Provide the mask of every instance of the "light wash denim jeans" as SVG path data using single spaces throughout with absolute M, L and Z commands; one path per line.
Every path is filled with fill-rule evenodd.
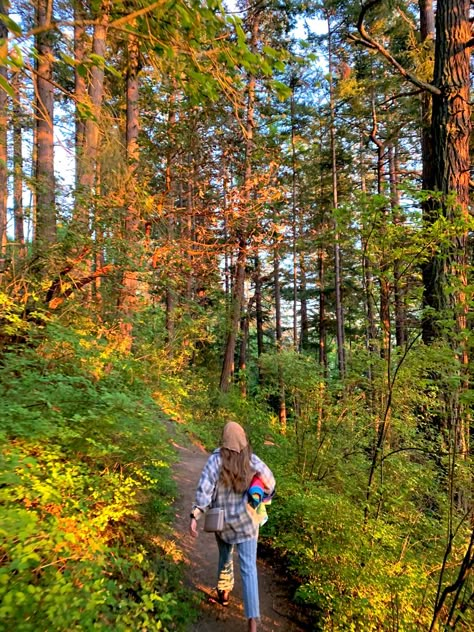
M 234 586 L 233 555 L 233 547 L 237 547 L 243 591 L 244 612 L 247 618 L 260 618 L 259 603 L 259 595 L 257 571 L 257 538 L 233 545 L 225 542 L 216 534 L 216 538 L 219 551 L 218 576 L 217 590 L 231 591 Z

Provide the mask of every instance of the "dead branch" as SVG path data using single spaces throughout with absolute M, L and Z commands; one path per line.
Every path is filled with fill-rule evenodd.
M 84 247 L 76 258 L 72 260 L 59 272 L 57 276 L 52 282 L 46 294 L 46 302 L 49 303 L 53 298 L 55 294 L 59 288 L 62 280 L 64 276 L 70 273 L 87 255 L 90 251 L 90 247 Z
M 108 264 L 97 270 L 89 275 L 75 281 L 73 285 L 62 292 L 61 295 L 49 301 L 48 305 L 50 309 L 55 309 L 65 301 L 69 296 L 89 283 L 98 277 L 107 276 L 113 271 L 114 267 L 112 264 Z

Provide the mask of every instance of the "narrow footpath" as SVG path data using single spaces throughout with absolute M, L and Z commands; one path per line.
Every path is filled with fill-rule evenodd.
M 223 607 L 214 600 L 217 568 L 217 548 L 214 535 L 202 531 L 202 520 L 198 522 L 200 529 L 197 540 L 188 535 L 189 516 L 198 479 L 208 456 L 205 450 L 195 445 L 184 446 L 175 444 L 179 459 L 174 468 L 174 474 L 179 490 L 179 496 L 176 502 L 175 538 L 186 558 L 188 571 L 187 579 L 190 585 L 203 596 L 199 620 L 191 626 L 189 632 L 246 632 L 247 626 L 242 604 L 242 595 L 237 555 L 234 556 L 236 584 L 228 607 Z M 261 618 L 258 632 L 301 632 L 309 630 L 301 621 L 299 610 L 291 601 L 288 584 L 285 578 L 277 575 L 267 561 L 258 560 Z

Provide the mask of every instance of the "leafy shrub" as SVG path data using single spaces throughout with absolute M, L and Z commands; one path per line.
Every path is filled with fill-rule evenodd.
M 182 582 L 182 562 L 179 551 L 170 545 L 171 504 L 175 493 L 170 468 L 173 458 L 160 412 L 134 369 L 139 363 L 121 354 L 111 332 L 106 333 L 50 324 L 41 338 L 22 348 L 22 354 L 5 351 L 0 368 L 1 391 L 0 396 L 0 628 L 21 632 L 49 630 L 183 630 L 192 617 L 191 599 Z

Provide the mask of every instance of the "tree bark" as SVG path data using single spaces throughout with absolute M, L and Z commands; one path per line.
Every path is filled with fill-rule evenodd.
M 23 180 L 24 182 L 23 167 L 22 136 L 23 122 L 23 117 L 20 104 L 21 94 L 20 73 L 15 73 L 13 80 L 13 85 L 15 94 L 14 98 L 13 113 L 13 200 L 14 222 L 14 234 L 16 246 L 16 251 L 19 257 L 23 257 L 26 253 L 24 231 Z
M 248 221 L 244 214 L 252 200 L 251 189 L 252 163 L 254 144 L 254 128 L 255 124 L 254 117 L 256 80 L 253 74 L 249 73 L 247 84 L 247 106 L 245 132 L 245 148 L 244 171 L 242 186 L 242 217 L 239 227 L 236 232 L 238 252 L 237 256 L 235 280 L 232 295 L 231 315 L 225 348 L 219 387 L 222 392 L 228 391 L 234 366 L 234 355 L 242 305 L 244 297 L 248 244 Z M 260 20 L 260 8 L 256 8 L 250 16 L 251 28 L 249 47 L 252 52 L 256 51 L 258 39 Z
M 398 347 L 404 346 L 407 341 L 407 334 L 406 311 L 403 282 L 401 275 L 401 264 L 399 259 L 395 259 L 393 266 L 394 288 L 395 335 L 396 343 Z M 389 162 L 390 194 L 393 223 L 397 226 L 402 223 L 399 207 L 400 203 L 400 197 L 398 177 L 398 156 L 397 147 L 390 145 L 388 149 Z
M 345 362 L 345 346 L 344 313 L 342 298 L 342 280 L 340 238 L 337 219 L 335 218 L 333 222 L 334 232 L 334 261 L 335 283 L 336 321 L 336 331 L 337 353 L 339 374 L 341 378 L 344 377 L 346 369 Z M 334 212 L 337 212 L 338 204 L 337 156 L 336 141 L 335 118 L 335 103 L 333 79 L 333 56 L 332 31 L 330 18 L 329 15 L 327 19 L 328 31 L 328 51 L 330 106 L 330 138 L 332 173 L 332 191 Z
M 326 304 L 325 281 L 325 261 L 326 255 L 323 247 L 320 246 L 318 254 L 319 298 L 319 362 L 323 369 L 325 376 L 327 373 L 328 364 L 327 349 L 327 325 Z
M 261 267 L 259 254 L 255 255 L 255 300 L 256 318 L 257 340 L 257 354 L 259 358 L 264 352 L 264 333 L 263 328 L 264 322 L 262 302 L 262 290 Z
M 381 242 L 381 259 L 379 264 L 380 272 L 379 276 L 380 294 L 380 315 L 381 337 L 380 354 L 382 358 L 390 359 L 391 337 L 390 296 L 389 265 L 388 260 L 387 246 L 384 242 L 387 230 L 387 210 L 385 206 L 381 210 L 380 226 Z M 375 99 L 372 95 L 372 120 L 373 124 L 370 136 L 371 141 L 376 145 L 377 151 L 377 192 L 381 197 L 385 192 L 385 143 L 378 137 L 378 127 L 377 116 L 375 106 Z
M 84 80 L 76 71 L 76 89 L 83 102 L 88 101 L 91 113 L 83 123 L 80 112 L 76 114 L 77 172 L 79 192 L 74 219 L 78 235 L 83 237 L 89 235 L 91 226 L 90 208 L 95 206 L 95 197 L 99 195 L 99 175 L 98 156 L 99 152 L 100 124 L 104 94 L 104 68 L 99 64 L 94 64 L 90 71 L 90 82 L 86 99 Z M 106 54 L 106 42 L 108 26 L 110 20 L 111 0 L 102 0 L 94 27 L 92 43 L 92 54 L 98 58 L 104 59 Z M 83 31 L 76 26 L 75 37 L 75 51 L 79 58 L 84 55 Z M 81 103 L 76 106 L 80 109 Z
M 35 95 L 36 125 L 36 158 L 35 167 L 36 201 L 36 217 L 35 250 L 42 255 L 46 254 L 47 249 L 56 242 L 56 212 L 54 158 L 54 128 L 53 124 L 54 108 L 54 91 L 52 81 L 52 61 L 54 57 L 52 46 L 52 0 L 37 0 L 36 11 L 36 23 L 39 31 L 36 36 L 35 41 L 37 51 L 36 66 L 36 91 Z
M 274 289 L 275 313 L 275 331 L 277 354 L 279 356 L 282 350 L 282 325 L 281 302 L 280 273 L 280 255 L 278 245 L 274 244 L 274 251 L 273 273 Z M 286 432 L 287 423 L 286 400 L 285 386 L 283 378 L 281 363 L 280 358 L 278 358 L 278 410 L 279 426 L 282 433 Z
M 223 225 L 223 231 L 224 241 L 227 245 L 228 239 L 228 216 L 227 218 L 228 210 L 228 170 L 225 152 L 222 167 L 222 185 L 223 191 L 222 195 L 223 213 L 224 218 Z M 226 303 L 227 305 L 230 301 L 231 291 L 231 265 L 228 249 L 225 247 L 224 256 L 224 283 Z
M 136 309 L 138 278 L 139 256 L 137 245 L 140 241 L 139 231 L 140 223 L 140 214 L 137 202 L 137 173 L 139 158 L 138 136 L 139 132 L 139 80 L 140 58 L 138 37 L 133 33 L 129 33 L 128 45 L 127 82 L 126 144 L 128 171 L 127 181 L 128 201 L 124 229 L 124 241 L 135 245 L 131 246 L 126 269 L 123 274 L 120 300 L 122 321 L 122 333 L 129 349 L 132 345 L 133 323 L 133 317 Z
M 441 203 L 435 198 L 425 208 L 425 218 L 428 223 L 435 221 L 440 213 L 453 221 L 456 217 L 463 220 L 468 218 L 470 165 L 469 142 L 471 127 L 470 82 L 471 27 L 469 18 L 470 0 L 446 0 L 437 5 L 436 22 L 434 85 L 439 89 L 440 94 L 433 94 L 431 132 L 433 153 L 432 168 L 427 175 L 427 188 L 444 194 Z M 448 252 L 443 251 L 430 258 L 423 267 L 424 305 L 429 311 L 423 322 L 423 338 L 427 343 L 442 335 L 436 318 L 450 307 L 455 308 L 458 330 L 465 331 L 467 315 L 466 289 L 467 247 L 467 230 L 454 239 Z M 450 305 L 448 278 L 451 274 L 458 280 L 459 286 L 454 295 L 454 305 Z M 455 198 L 453 202 L 447 199 L 450 193 L 454 193 Z M 461 360 L 467 363 L 467 356 Z
M 85 132 L 85 121 L 80 109 L 81 105 L 85 104 L 87 93 L 87 85 L 84 73 L 78 71 L 78 67 L 85 61 L 86 45 L 85 39 L 86 35 L 84 26 L 81 24 L 85 16 L 81 0 L 75 0 L 74 7 L 74 54 L 75 60 L 78 65 L 75 69 L 75 83 L 74 94 L 76 103 L 75 124 L 76 173 L 76 191 L 80 188 L 82 173 L 83 162 L 82 155 L 84 150 Z
M 295 104 L 294 91 L 296 82 L 296 78 L 292 76 L 291 85 L 292 90 L 290 104 L 291 128 L 291 161 L 292 169 L 291 190 L 292 212 L 292 240 L 293 286 L 293 345 L 295 350 L 299 350 L 298 323 L 298 249 L 297 245 L 298 235 L 298 218 L 296 198 L 296 159 L 295 136 Z
M 246 375 L 247 363 L 247 357 L 249 334 L 249 314 L 251 307 L 251 301 L 248 301 L 247 308 L 242 309 L 240 327 L 240 342 L 239 365 L 239 373 L 240 393 L 244 399 L 247 395 L 247 379 Z
M 0 85 L 0 275 L 4 268 L 8 238 L 7 235 L 7 211 L 8 181 L 7 162 L 8 158 L 7 145 L 7 112 L 8 96 L 4 89 Z M 0 60 L 6 60 L 8 52 L 8 30 L 4 23 L 0 19 Z M 8 3 L 4 0 L 0 0 L 0 16 L 8 16 Z M 0 77 L 6 82 L 8 79 L 7 67 L 1 63 L 0 68 Z
M 176 118 L 174 85 L 173 90 L 169 97 L 168 130 L 168 145 L 166 157 L 165 180 L 166 211 L 167 213 L 167 236 L 168 246 L 171 252 L 174 243 L 176 230 L 174 184 L 173 179 L 174 141 Z M 174 337 L 175 301 L 175 290 L 170 281 L 173 281 L 173 275 L 169 275 L 169 280 L 166 288 L 165 301 L 165 309 L 166 311 L 165 322 L 168 350 L 168 354 L 172 354 Z
M 231 377 L 234 371 L 234 356 L 237 338 L 237 334 L 241 315 L 241 309 L 244 292 L 245 274 L 247 255 L 247 245 L 246 238 L 242 237 L 239 243 L 238 254 L 236 264 L 236 272 L 232 299 L 231 314 L 222 367 L 220 381 L 220 391 L 227 392 L 229 388 Z
M 197 175 L 196 170 L 192 156 L 188 156 L 188 182 L 186 188 L 186 217 L 185 238 L 186 250 L 183 256 L 187 259 L 189 268 L 188 277 L 186 283 L 186 299 L 190 302 L 194 293 L 196 289 L 196 275 L 194 272 L 194 260 L 193 251 L 195 239 L 195 223 L 194 200 L 194 192 Z

